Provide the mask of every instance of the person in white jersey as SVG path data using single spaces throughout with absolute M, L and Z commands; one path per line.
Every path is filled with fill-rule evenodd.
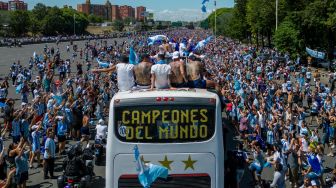
M 114 72 L 116 69 L 117 73 L 117 78 L 119 91 L 127 91 L 131 90 L 134 86 L 135 85 L 134 76 L 134 66 L 133 64 L 129 64 L 129 58 L 125 55 L 121 55 L 121 56 L 119 59 L 119 63 L 108 68 L 104 69 L 95 69 L 91 71 L 95 73 L 106 72 Z

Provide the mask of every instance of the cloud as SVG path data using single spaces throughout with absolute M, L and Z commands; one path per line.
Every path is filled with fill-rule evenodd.
M 154 11 L 154 18 L 155 20 L 166 21 L 197 21 L 205 19 L 210 13 L 205 13 L 207 14 L 202 13 L 201 9 L 191 9 L 181 8 L 183 9 L 171 10 L 167 10 L 167 9 L 160 11 Z

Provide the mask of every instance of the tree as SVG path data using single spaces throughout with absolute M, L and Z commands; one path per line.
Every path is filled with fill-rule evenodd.
M 27 11 L 12 11 L 10 14 L 10 20 L 9 25 L 13 34 L 16 36 L 21 36 L 27 33 L 28 31 L 29 25 L 30 27 L 30 22 L 29 15 Z
M 38 19 L 37 21 L 37 18 L 32 14 L 31 13 L 29 17 L 30 21 L 29 31 L 34 35 L 38 34 L 41 30 L 41 23 Z
M 65 28 L 67 24 L 64 23 L 66 23 L 64 18 L 60 9 L 56 7 L 52 7 L 54 8 L 49 9 L 47 14 L 42 21 L 42 33 L 49 36 L 57 35 L 63 33 L 64 29 L 64 26 Z
M 91 14 L 88 16 L 88 21 L 91 23 L 103 23 L 103 18 L 96 16 L 95 16 Z
M 114 30 L 121 31 L 123 31 L 124 25 L 124 23 L 120 20 L 115 20 L 112 24 Z
M 288 21 L 283 21 L 279 26 L 274 36 L 274 42 L 277 49 L 282 52 L 288 52 L 293 55 L 297 53 L 301 47 L 300 48 L 301 42 L 301 41 L 299 37 L 300 32 L 296 29 L 294 24 L 292 22 Z
M 129 25 L 134 23 L 137 21 L 132 17 L 128 17 L 123 20 L 124 25 Z
M 182 27 L 182 25 L 183 25 L 181 21 L 176 21 L 178 22 L 172 22 L 172 27 Z
M 48 13 L 48 9 L 50 9 L 50 7 L 48 7 L 45 5 L 41 3 L 37 3 L 32 10 L 32 13 L 34 17 L 38 20 L 40 20 L 40 21 L 44 19 L 44 18 Z

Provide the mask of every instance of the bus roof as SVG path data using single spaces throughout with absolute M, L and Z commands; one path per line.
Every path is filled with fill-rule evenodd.
M 123 92 L 119 92 L 115 95 L 114 99 L 125 99 L 138 98 L 159 97 L 172 97 L 199 98 L 215 98 L 217 97 L 217 93 L 213 91 L 204 89 L 186 88 L 178 88 L 176 89 L 172 89 L 152 90 L 147 89 L 137 90 L 127 91 Z

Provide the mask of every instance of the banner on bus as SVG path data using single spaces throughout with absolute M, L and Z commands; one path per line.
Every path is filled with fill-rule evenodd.
M 215 107 L 199 106 L 191 106 L 187 107 L 175 106 L 146 106 L 142 107 L 117 107 L 115 115 L 115 121 L 117 137 L 122 141 L 127 142 L 142 142 L 153 143 L 160 142 L 158 143 L 169 142 L 191 142 L 204 141 L 209 139 L 213 136 L 215 128 Z

